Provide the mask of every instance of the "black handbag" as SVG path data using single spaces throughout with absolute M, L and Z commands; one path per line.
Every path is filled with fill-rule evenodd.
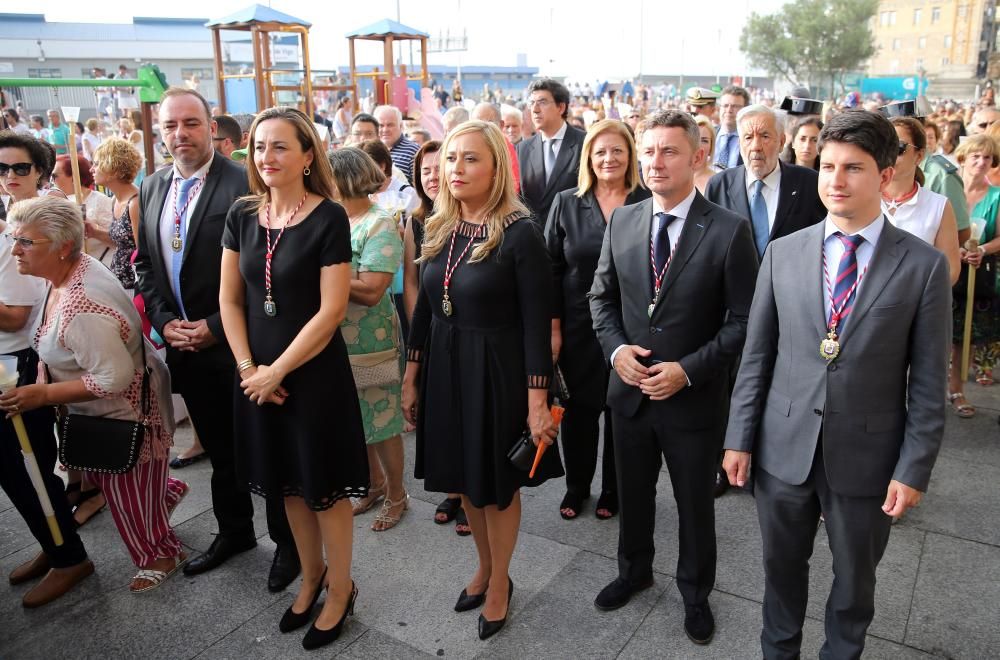
M 60 462 L 69 469 L 112 474 L 122 474 L 128 472 L 136 465 L 148 428 L 148 419 L 150 411 L 150 378 L 145 356 L 145 338 L 141 337 L 143 368 L 141 392 L 141 418 L 137 421 L 123 420 L 78 414 L 65 414 L 57 423 Z
M 507 458 L 514 467 L 525 472 L 530 471 L 533 464 L 537 449 L 533 441 L 530 431 L 525 429 L 519 438 L 507 453 Z

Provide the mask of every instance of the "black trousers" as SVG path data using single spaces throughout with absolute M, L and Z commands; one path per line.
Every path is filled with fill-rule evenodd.
M 55 545 L 38 497 L 25 465 L 18 440 L 11 420 L 0 418 L 0 485 L 26 523 L 54 568 L 64 568 L 76 565 L 87 559 L 87 553 L 77 532 L 63 482 L 54 472 L 57 458 L 57 445 L 54 433 L 55 419 L 53 409 L 47 406 L 21 415 L 64 541 L 60 547 Z M 18 356 L 19 387 L 36 382 L 38 358 L 32 349 L 11 353 Z
M 609 408 L 601 409 L 574 403 L 572 398 L 565 403 L 565 411 L 561 426 L 561 439 L 568 492 L 584 497 L 589 496 L 592 481 L 596 471 L 598 448 L 600 440 L 600 416 L 604 413 L 604 421 L 601 492 L 617 492 L 614 452 L 612 415 Z
M 808 597 L 809 563 L 822 511 L 833 559 L 834 582 L 826 604 L 825 623 L 826 640 L 818 656 L 825 660 L 842 660 L 860 658 L 864 649 L 865 635 L 873 617 L 876 569 L 888 542 L 892 519 L 880 509 L 885 497 L 847 497 L 833 492 L 827 483 L 820 444 L 817 449 L 811 473 L 803 485 L 793 486 L 760 469 L 756 470 L 755 495 L 762 537 L 765 572 L 765 588 L 761 642 L 764 657 L 769 660 L 798 658 Z
M 193 424 L 212 465 L 211 489 L 214 513 L 219 525 L 219 535 L 239 539 L 254 538 L 252 498 L 247 486 L 238 479 L 235 463 L 234 408 L 233 403 L 235 370 L 212 364 L 198 370 L 196 378 L 185 373 L 185 378 L 178 379 L 176 388 L 183 398 Z M 294 547 L 294 540 L 286 517 L 283 500 L 279 497 L 266 499 L 267 520 L 269 536 L 276 544 Z
M 654 553 L 655 499 L 660 468 L 664 459 L 670 476 L 679 519 L 679 553 L 676 572 L 677 585 L 685 604 L 693 605 L 705 602 L 714 586 L 717 555 L 714 516 L 713 483 L 721 429 L 681 430 L 665 425 L 658 414 L 658 404 L 645 399 L 634 417 L 629 418 L 613 413 L 614 441 L 619 503 L 619 576 L 636 585 L 651 579 Z

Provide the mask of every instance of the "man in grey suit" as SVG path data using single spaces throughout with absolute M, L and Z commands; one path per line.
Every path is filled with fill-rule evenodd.
M 685 605 L 684 631 L 696 644 L 707 644 L 714 634 L 714 619 L 707 599 L 715 584 L 716 556 L 712 478 L 724 431 L 731 368 L 743 344 L 758 262 L 749 225 L 744 219 L 705 200 L 694 187 L 694 172 L 701 168 L 705 157 L 696 123 L 687 113 L 663 110 L 646 119 L 638 151 L 644 180 L 653 198 L 614 210 L 605 232 L 602 252 L 589 296 L 595 332 L 612 370 L 606 400 L 613 412 L 614 446 L 620 508 L 619 526 L 618 577 L 601 591 L 594 603 L 602 611 L 624 606 L 634 593 L 653 584 L 655 497 L 661 462 L 666 461 L 678 513 L 679 543 L 676 580 Z
M 566 87 L 557 81 L 548 78 L 533 81 L 528 89 L 531 118 L 537 132 L 532 138 L 520 142 L 515 146 L 520 170 L 520 184 L 522 197 L 533 213 L 533 220 L 543 226 L 546 222 L 550 208 L 556 195 L 560 192 L 577 186 L 581 150 L 585 132 L 566 123 L 570 99 L 569 92 Z
M 826 608 L 826 640 L 820 658 L 860 658 L 874 610 L 875 571 L 887 544 L 891 521 L 918 503 L 926 490 L 943 434 L 951 311 L 949 267 L 942 253 L 887 221 L 881 211 L 881 191 L 891 179 L 900 144 L 890 123 L 879 114 L 853 110 L 834 117 L 821 132 L 819 190 L 829 214 L 824 222 L 770 243 L 760 269 L 726 435 L 724 467 L 732 484 L 745 484 L 752 452 L 755 469 L 755 490 L 765 566 L 762 648 L 765 659 L 799 657 L 807 600 L 809 561 L 821 512 L 824 517 L 836 575 Z

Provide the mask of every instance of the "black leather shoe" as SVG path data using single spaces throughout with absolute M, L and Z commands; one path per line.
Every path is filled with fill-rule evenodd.
M 713 494 L 715 498 L 721 497 L 730 487 L 728 476 L 721 466 L 720 464 L 717 468 L 713 490 Z
M 468 594 L 466 589 L 463 589 L 454 607 L 455 612 L 464 612 L 476 609 L 480 607 L 484 604 L 486 596 L 485 592 L 481 594 L 471 595 Z
M 633 595 L 652 586 L 654 582 L 650 577 L 648 581 L 637 585 L 633 585 L 628 581 L 619 577 L 600 591 L 594 602 L 595 606 L 602 611 L 609 611 L 617 609 L 627 604 Z
M 485 640 L 499 632 L 505 625 L 510 609 L 513 591 L 513 583 L 511 578 L 509 578 L 509 587 L 507 608 L 507 612 L 502 619 L 494 621 L 487 620 L 481 613 L 478 620 L 478 632 L 480 640 Z
M 699 605 L 685 605 L 685 614 L 684 629 L 689 639 L 696 644 L 701 645 L 706 645 L 712 640 L 715 629 L 715 624 L 713 615 L 710 606 L 706 600 L 705 602 Z
M 279 630 L 283 633 L 290 632 L 300 628 L 309 623 L 314 608 L 324 588 L 324 580 L 328 570 L 325 568 L 316 586 L 313 597 L 309 605 L 305 611 L 301 613 L 294 612 L 291 605 L 283 615 L 279 622 Z
M 356 599 L 358 595 L 358 590 L 352 580 L 352 591 L 350 595 L 344 612 L 341 618 L 335 626 L 328 630 L 322 630 L 316 627 L 315 623 L 310 627 L 302 641 L 303 648 L 307 650 L 311 650 L 325 646 L 337 640 L 341 633 L 346 620 L 348 616 L 353 614 Z
M 293 547 L 279 545 L 275 551 L 268 579 L 268 588 L 270 592 L 279 592 L 284 590 L 301 572 L 300 562 L 295 548 Z
M 255 538 L 240 540 L 233 539 L 219 535 L 215 539 L 208 550 L 186 564 L 183 569 L 184 574 L 189 576 L 204 573 L 221 565 L 234 555 L 244 552 L 256 547 L 257 543 Z

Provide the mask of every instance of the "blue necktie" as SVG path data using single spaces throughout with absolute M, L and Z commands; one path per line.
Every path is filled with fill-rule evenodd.
M 171 284 L 174 295 L 183 317 L 187 319 L 186 311 L 184 309 L 181 293 L 180 277 L 186 239 L 188 210 L 191 206 L 187 202 L 189 191 L 199 180 L 196 176 L 189 179 L 180 179 L 178 176 L 175 180 L 175 186 L 179 186 L 176 202 L 176 208 L 172 209 L 172 213 L 184 208 L 180 215 L 180 234 L 181 246 L 180 250 L 171 250 Z M 169 220 L 174 221 L 173 216 Z
M 730 152 L 732 145 L 732 139 L 736 135 L 732 133 L 723 134 L 721 141 L 716 162 L 721 165 L 727 168 L 730 167 Z
M 857 292 L 855 284 L 858 280 L 858 265 L 856 251 L 864 239 L 861 235 L 845 235 L 840 232 L 835 232 L 834 236 L 843 244 L 844 252 L 840 261 L 834 286 L 832 308 L 839 309 L 842 303 L 844 305 L 838 325 L 838 332 L 842 334 L 843 328 L 846 324 L 846 319 L 853 307 Z M 846 297 L 847 302 L 843 303 Z
M 758 179 L 755 183 L 755 187 L 751 199 L 751 217 L 754 239 L 759 256 L 762 256 L 767 245 L 770 232 L 768 216 L 768 210 L 762 192 L 764 182 Z
M 660 274 L 668 260 L 671 251 L 668 230 L 669 225 L 678 217 L 662 212 L 654 214 L 658 221 L 658 227 L 655 241 L 654 242 L 654 258 L 656 271 L 653 276 L 653 285 L 655 291 L 655 277 Z

